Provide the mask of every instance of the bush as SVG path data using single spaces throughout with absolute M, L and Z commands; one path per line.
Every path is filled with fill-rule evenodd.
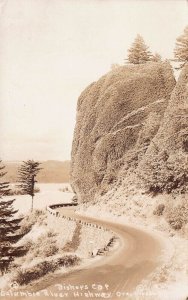
M 47 233 L 43 234 L 38 238 L 36 242 L 32 244 L 30 248 L 28 253 L 28 257 L 30 257 L 30 261 L 31 260 L 37 257 L 43 258 L 52 256 L 56 254 L 58 252 L 59 248 L 58 249 L 56 238 L 57 234 L 52 231 L 48 231 Z
M 160 205 L 156 205 L 158 206 L 154 209 L 153 214 L 159 216 L 163 215 L 164 209 L 165 209 L 165 205 L 163 204 L 158 204 Z
M 168 209 L 166 214 L 166 218 L 171 227 L 175 230 L 179 230 L 188 223 L 188 203 L 184 202 L 184 203 L 175 207 L 170 208 Z
M 80 263 L 80 258 L 75 255 L 67 255 L 61 258 L 57 259 L 57 263 L 60 267 L 65 266 L 63 267 L 68 267 L 78 265 L 79 261 Z
M 26 270 L 19 269 L 17 272 L 14 280 L 20 285 L 28 284 L 29 283 L 34 280 L 36 280 L 49 273 L 50 272 L 54 272 L 56 269 L 56 267 L 54 263 L 52 262 L 45 261 L 41 263 L 40 263 L 29 269 L 24 269 Z
M 77 265 L 80 261 L 80 260 L 77 256 L 71 255 L 70 256 L 66 256 L 61 258 L 59 258 L 53 261 L 45 261 L 38 264 L 37 264 L 29 269 L 21 269 L 17 270 L 15 275 L 12 281 L 16 281 L 19 285 L 26 285 L 35 280 L 37 280 L 42 277 L 49 273 L 53 273 L 54 272 L 62 266 L 67 267 L 73 266 Z
M 48 238 L 52 238 L 57 236 L 57 233 L 52 230 L 49 230 L 46 235 Z
M 58 251 L 59 249 L 55 243 L 51 243 L 53 244 L 46 245 L 45 249 L 44 247 L 42 253 L 44 256 L 45 257 L 49 257 L 55 255 Z
M 187 190 L 188 182 L 188 178 L 187 159 L 187 155 L 182 153 L 176 154 L 169 156 L 167 152 L 163 150 L 160 154 L 150 157 L 149 162 L 148 160 L 146 164 L 140 171 L 140 176 L 143 180 L 147 191 L 155 195 L 156 194 L 165 192 L 169 194 L 174 191 L 178 191 L 181 193 L 185 193 Z
M 37 223 L 37 224 L 41 225 L 44 224 L 47 216 L 45 211 L 41 210 L 34 210 L 33 212 L 28 215 L 24 217 L 20 224 L 21 226 L 19 233 L 24 235 L 28 233 L 32 229 L 33 225 Z

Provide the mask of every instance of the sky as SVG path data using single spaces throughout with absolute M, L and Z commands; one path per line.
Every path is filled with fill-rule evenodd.
M 71 150 L 74 128 L 76 120 L 76 110 L 77 100 L 81 92 L 92 82 L 97 80 L 103 75 L 110 70 L 112 64 L 123 64 L 127 54 L 127 50 L 131 45 L 137 34 L 141 34 L 152 52 L 158 52 L 165 58 L 173 58 L 173 51 L 176 39 L 188 24 L 188 6 L 187 1 L 181 0 L 70 0 L 0 0 L 0 137 L 1 159 L 12 161 L 32 159 L 39 160 L 66 160 L 71 158 Z

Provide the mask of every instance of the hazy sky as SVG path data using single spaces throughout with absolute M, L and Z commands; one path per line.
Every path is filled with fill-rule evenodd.
M 39 160 L 56 159 L 61 160 L 70 159 L 71 147 L 76 114 L 76 107 L 77 99 L 81 92 L 87 85 L 96 80 L 102 75 L 110 70 L 111 64 L 116 63 L 123 64 L 126 53 L 137 33 L 141 34 L 152 51 L 161 53 L 164 58 L 172 58 L 173 50 L 176 37 L 180 35 L 188 22 L 188 6 L 185 0 L 129 0 L 16 0 L 0 0 L 0 66 L 0 112 L 1 156 L 3 160 L 23 160 L 31 158 Z

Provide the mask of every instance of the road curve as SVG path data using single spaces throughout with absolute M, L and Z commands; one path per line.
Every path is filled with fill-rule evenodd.
M 95 262 L 82 268 L 60 276 L 51 277 L 50 281 L 43 281 L 39 283 L 32 288 L 33 292 L 40 291 L 44 289 L 46 290 L 46 296 L 41 296 L 36 298 L 41 300 L 48 299 L 76 299 L 80 300 L 85 299 L 106 299 L 134 299 L 136 298 L 127 296 L 128 293 L 132 293 L 138 284 L 160 264 L 160 256 L 162 248 L 161 244 L 157 238 L 148 233 L 143 230 L 113 222 L 75 214 L 73 210 L 63 208 L 59 209 L 60 215 L 63 211 L 63 215 L 71 216 L 80 220 L 87 221 L 91 223 L 96 223 L 109 229 L 116 233 L 120 238 L 120 245 L 115 251 Z M 76 291 L 72 290 L 68 291 L 68 296 L 66 296 L 66 287 L 70 285 L 79 287 Z M 82 290 L 80 286 L 86 286 Z
M 19 300 L 30 299 L 46 300 L 63 299 L 73 300 L 96 299 L 129 299 L 133 300 L 138 299 L 147 299 L 145 298 L 136 298 L 133 293 L 137 285 L 160 264 L 160 256 L 162 248 L 161 244 L 158 239 L 143 230 L 113 222 L 76 214 L 73 209 L 60 208 L 55 210 L 61 214 L 72 217 L 79 220 L 85 221 L 89 223 L 95 223 L 113 231 L 120 239 L 119 246 L 114 251 L 110 251 L 107 256 L 105 256 L 91 264 L 81 267 L 66 274 L 60 275 L 55 274 L 28 287 L 27 292 L 32 293 L 33 297 L 27 295 L 27 297 L 15 297 Z M 67 291 L 68 286 L 70 285 L 74 287 Z M 6 300 L 13 299 L 13 297 L 5 297 Z M 38 292 L 40 296 L 36 294 Z

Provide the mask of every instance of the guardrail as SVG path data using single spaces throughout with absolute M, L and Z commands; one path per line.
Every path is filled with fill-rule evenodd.
M 58 208 L 65 207 L 71 207 L 79 205 L 76 203 L 63 203 L 61 204 L 56 204 L 48 206 L 46 207 L 48 208 L 46 208 L 48 212 L 52 215 L 56 217 L 60 217 L 70 219 L 68 220 L 72 219 L 74 218 L 67 217 L 63 215 L 60 215 L 60 213 L 55 211 L 54 210 Z
M 86 221 L 80 220 L 77 218 L 70 217 L 59 213 L 60 212 L 54 211 L 54 210 L 58 208 L 65 207 L 74 207 L 78 205 L 77 203 L 61 203 L 63 204 L 59 204 L 51 205 L 47 207 L 47 211 L 52 215 L 58 218 L 62 218 L 71 221 L 79 222 L 81 224 L 85 226 L 92 227 L 99 229 L 102 229 L 104 231 L 109 231 L 114 234 L 112 231 L 102 226 L 95 223 L 91 223 Z
M 62 207 L 76 206 L 79 204 L 77 203 L 72 202 L 70 203 L 66 203 L 58 204 L 50 205 L 49 207 L 52 209 L 54 209 Z
M 108 251 L 109 248 L 118 237 L 113 231 L 102 226 L 92 222 L 92 223 L 85 221 L 81 220 L 78 218 L 70 217 L 65 215 L 61 212 L 55 211 L 54 210 L 61 207 L 74 207 L 78 205 L 77 203 L 64 203 L 62 204 L 57 204 L 48 206 L 47 209 L 48 213 L 56 218 L 60 218 L 65 219 L 69 221 L 72 221 L 77 222 L 83 225 L 83 226 L 92 227 L 96 229 L 99 229 L 108 232 L 110 232 L 112 236 L 108 243 L 105 247 L 98 249 L 97 250 L 97 255 L 103 255 L 104 252 Z M 93 250 L 92 252 L 92 257 L 93 255 Z

